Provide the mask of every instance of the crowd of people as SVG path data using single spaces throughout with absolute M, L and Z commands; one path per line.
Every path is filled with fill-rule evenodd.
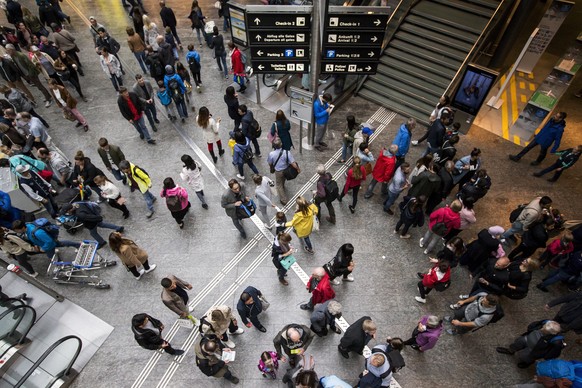
M 410 240 L 412 228 L 426 228 L 418 243 L 429 264 L 429 270 L 417 273 L 418 303 L 427 304 L 431 291 L 446 292 L 451 283 L 467 272 L 475 284 L 450 305 L 451 316 L 424 315 L 415 322 L 409 339 L 387 337 L 369 349 L 367 344 L 376 338 L 377 324 L 369 315 L 352 322 L 337 343 L 340 356 L 365 355 L 365 368 L 358 377 L 357 387 L 389 387 L 393 374 L 406 365 L 401 351 L 407 346 L 421 353 L 436 347 L 440 334 L 463 335 L 504 319 L 503 299 L 525 299 L 534 271 L 553 268 L 536 287 L 544 293 L 555 283 L 564 282 L 571 291 L 582 287 L 582 228 L 563 231 L 563 217 L 548 195 L 529 199 L 509 214 L 510 228 L 495 225 L 483 228 L 475 237 L 464 231 L 478 222 L 475 204 L 486 196 L 493 183 L 483 163 L 479 147 L 460 157 L 456 148 L 461 138 L 448 97 L 443 96 L 432 113 L 426 133 L 417 140 L 412 139 L 417 123 L 413 117 L 401 124 L 392 142 L 385 142 L 376 156 L 370 149 L 370 137 L 375 129 L 359 124 L 354 115 L 347 115 L 339 164 L 348 164 L 343 188 L 322 163 L 313 172 L 319 177 L 310 197 L 296 197 L 291 218 L 275 204 L 287 205 L 290 197 L 285 184 L 303 172 L 295 158 L 290 122 L 280 109 L 266 132 L 269 148 L 265 159 L 269 172 L 260 173 L 262 128 L 250 107 L 238 101 L 248 84 L 244 55 L 232 41 L 226 41 L 216 25 L 210 35 L 204 28 L 205 18 L 197 0 L 193 0 L 188 18 L 200 45 L 181 43 L 173 10 L 160 0 L 159 14 L 163 29 L 159 29 L 139 0 L 127 0 L 133 26 L 127 26 L 127 45 L 141 69 L 130 88 L 119 52 L 122 46 L 95 17 L 89 16 L 91 36 L 100 67 L 115 88 L 120 116 L 129 122 L 148 145 L 156 145 L 152 135 L 162 126 L 157 106 L 163 106 L 168 119 L 186 124 L 194 104 L 193 91 L 202 92 L 201 48 L 206 44 L 216 57 L 217 68 L 238 85 L 225 88 L 224 100 L 232 126 L 213 116 L 207 106 L 199 107 L 191 124 L 199 129 L 213 163 L 229 154 L 238 173 L 228 183 L 219 203 L 244 240 L 248 237 L 243 222 L 258 212 L 265 227 L 274 232 L 271 257 L 280 285 L 289 286 L 288 273 L 296 262 L 294 236 L 307 254 L 315 255 L 316 249 L 310 237 L 322 220 L 321 204 L 326 204 L 328 223 L 336 224 L 335 200 L 341 207 L 347 194 L 352 196 L 348 209 L 355 214 L 360 190 L 365 185 L 364 199 L 370 201 L 379 182 L 383 209 L 399 239 Z M 71 21 L 56 1 L 38 0 L 38 18 L 15 0 L 7 0 L 5 11 L 14 28 L 16 40 L 6 38 L 0 49 L 0 71 L 3 115 L 0 119 L 1 167 L 11 169 L 26 196 L 46 210 L 48 217 L 35 220 L 11 204 L 9 195 L 0 191 L 1 217 L 0 250 L 14 258 L 29 276 L 38 277 L 29 256 L 45 253 L 50 260 L 58 247 L 79 247 L 79 242 L 62 239 L 54 220 L 60 216 L 75 217 L 88 230 L 100 249 L 108 245 L 137 281 L 155 269 L 145 250 L 124 234 L 125 226 L 105 220 L 102 209 L 105 204 L 120 211 L 123 220 L 141 213 L 126 206 L 125 188 L 141 194 L 145 204 L 141 214 L 152 219 L 157 198 L 163 198 L 169 212 L 181 230 L 190 209 L 189 191 L 195 193 L 204 209 L 211 207 L 204 194 L 203 164 L 187 154 L 181 156 L 182 170 L 155 183 L 139 161 L 127 159 L 121 147 L 103 137 L 94 145 L 105 172 L 79 149 L 71 162 L 52 140 L 49 123 L 35 111 L 37 97 L 26 86 L 34 86 L 43 97 L 47 110 L 54 103 L 67 119 L 86 132 L 90 128 L 69 88 L 73 87 L 82 101 L 87 101 L 81 80 L 85 75 L 78 53 L 77 37 L 65 28 Z M 329 329 L 341 335 L 342 306 L 333 287 L 353 280 L 357 254 L 351 242 L 341 245 L 334 257 L 317 263 L 305 287 L 310 299 L 299 307 L 309 313 L 309 318 L 285 325 L 273 338 L 273 347 L 257 355 L 259 373 L 266 378 L 279 379 L 291 387 L 352 386 L 334 375 L 318 378 L 312 357 L 306 353 L 316 338 L 328 335 Z M 189 304 L 190 283 L 171 274 L 161 279 L 161 300 L 183 323 L 201 332 L 194 346 L 196 364 L 203 374 L 239 383 L 229 368 L 236 345 L 231 337 L 244 333 L 231 307 L 219 304 L 197 318 Z M 560 357 L 566 331 L 582 332 L 582 298 L 574 292 L 547 302 L 546 309 L 564 303 L 556 317 L 530 323 L 526 332 L 496 352 L 516 356 L 519 368 Z M 538 144 L 541 152 L 532 165 L 541 165 L 549 151 L 559 156 L 556 162 L 533 175 L 540 176 L 553 171 L 552 183 L 577 162 L 582 146 L 559 150 L 565 126 L 566 112 L 556 113 L 519 154 L 508 157 L 516 163 Z M 131 325 L 136 342 L 144 348 L 181 356 L 184 352 L 163 339 L 163 323 L 146 313 L 134 314 Z M 244 326 L 267 332 L 258 316 L 268 313 L 269 303 L 259 288 L 246 286 L 235 307 Z M 334 109 L 332 95 L 325 93 L 314 101 L 315 149 L 323 152 L 329 147 L 325 140 L 330 115 Z M 409 150 L 425 141 L 428 145 L 417 162 L 409 159 Z M 218 1 L 226 32 L 228 22 L 226 1 Z M 223 145 L 220 126 L 229 128 L 228 144 Z M 252 172 L 252 184 L 245 176 L 245 164 Z M 106 240 L 97 229 L 112 229 Z M 154 186 L 161 188 L 159 197 L 151 192 Z M 287 371 L 278 369 L 287 362 Z

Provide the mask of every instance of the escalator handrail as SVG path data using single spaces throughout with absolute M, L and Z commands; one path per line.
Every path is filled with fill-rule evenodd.
M 50 354 L 52 351 L 66 341 L 71 339 L 75 339 L 78 341 L 79 345 L 76 352 L 74 356 L 70 362 L 65 369 L 56 375 L 47 388 L 51 387 L 56 381 L 63 377 L 68 375 L 82 348 L 82 342 L 80 338 L 74 335 L 70 335 L 61 338 L 51 345 L 31 367 L 22 377 L 16 384 L 13 388 L 20 388 L 32 374 L 42 363 Z
M 11 308 L 0 315 L 0 321 L 6 316 L 11 313 L 12 313 L 16 310 L 21 309 L 27 309 L 27 308 L 31 310 L 33 315 L 32 318 L 32 323 L 26 330 L 22 335 L 22 336 L 16 345 L 19 345 L 23 343 L 30 330 L 34 325 L 36 321 L 36 313 L 35 309 L 30 306 L 26 305 L 16 306 Z M 23 313 L 18 319 L 17 323 L 14 326 L 8 336 L 12 336 L 20 324 L 20 323 L 25 316 Z

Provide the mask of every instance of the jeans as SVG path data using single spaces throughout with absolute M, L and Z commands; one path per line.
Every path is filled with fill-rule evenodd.
M 202 45 L 202 28 L 195 28 L 194 30 L 196 31 L 197 37 L 200 45 Z
M 422 280 L 417 283 L 420 296 L 423 299 L 425 299 L 428 294 L 432 291 L 432 288 L 425 288 L 425 287 L 422 282 Z
M 127 179 L 121 170 L 117 169 L 112 167 L 111 172 L 114 177 L 119 181 L 124 181 L 124 185 L 127 180 Z
M 155 202 L 155 198 L 148 189 L 146 192 L 142 193 L 142 195 L 146 203 L 146 205 L 149 211 L 152 212 L 154 211 L 153 204 L 154 200 Z
M 312 243 L 311 242 L 309 236 L 304 237 L 299 239 L 302 240 L 307 248 L 312 249 L 313 249 Z
M 401 216 L 395 227 L 395 231 L 400 231 L 400 235 L 403 236 L 405 236 L 412 225 L 413 223 L 414 222 L 406 219 L 405 219 Z M 400 229 L 404 224 L 404 227 L 401 232 Z
M 142 71 L 144 74 L 148 74 L 149 73 L 147 64 L 146 64 L 145 60 L 146 56 L 144 51 L 138 51 L 140 52 L 135 52 L 133 53 L 137 61 L 140 66 Z
M 397 199 L 399 197 L 400 193 L 393 193 L 392 191 L 388 190 L 388 197 L 385 202 L 384 205 L 384 210 L 389 210 L 390 208 L 394 203 Z
M 342 161 L 346 161 L 349 153 L 349 156 L 351 156 L 353 152 L 353 150 L 352 145 L 349 145 L 344 142 L 342 146 L 342 154 L 341 159 Z
M 151 127 L 154 128 L 155 126 L 155 122 L 157 119 L 157 111 L 154 103 L 150 104 L 146 103 L 145 106 L 144 112 L 146 116 Z
M 372 196 L 376 185 L 379 182 L 375 179 L 373 177 L 365 193 L 365 198 L 368 198 Z M 382 182 L 381 188 L 381 192 L 382 194 L 386 194 L 388 190 L 387 189 L 388 185 L 386 182 Z
M 510 228 L 503 233 L 501 237 L 505 239 L 517 233 L 519 233 L 523 232 L 523 226 L 521 222 L 516 221 L 512 224 Z
M 324 138 L 327 126 L 327 122 L 324 124 L 315 124 L 315 136 L 314 145 L 320 145 Z
M 519 152 L 516 156 L 519 160 L 520 159 L 531 150 L 537 146 L 538 145 L 539 145 L 534 138 L 530 143 Z M 545 159 L 549 147 L 544 147 L 540 146 L 540 152 L 536 160 L 536 162 L 540 163 Z
M 227 32 L 227 31 L 230 27 L 229 16 L 226 16 L 226 14 L 223 18 L 223 32 Z
M 248 160 L 250 161 L 246 162 L 251 169 L 255 174 L 259 174 L 258 170 L 252 161 L 253 160 Z M 237 164 L 237 165 L 239 173 L 242 176 L 244 176 L 244 172 L 243 167 L 245 163 L 245 162 Z
M 260 156 L 261 152 L 260 151 L 259 144 L 257 138 L 249 138 L 247 137 L 248 140 L 252 142 L 255 152 L 256 155 L 259 156 Z
M 140 135 L 140 137 L 143 136 L 147 141 L 151 140 L 151 138 L 148 130 L 146 126 L 145 127 L 144 115 L 142 114 L 140 118 L 137 121 L 135 120 L 132 121 L 132 124 L 137 131 Z
M 425 151 L 421 156 L 421 158 L 425 156 L 430 153 L 434 155 L 435 153 L 439 151 L 440 148 L 438 147 L 433 147 L 429 144 L 431 143 L 427 143 L 427 147 Z
M 122 78 L 112 74 L 110 77 L 110 79 L 115 89 L 115 90 L 119 92 L 119 86 L 123 86 L 123 82 Z
M 226 53 L 225 51 L 222 55 L 218 55 L 216 56 L 216 60 L 219 70 L 224 72 L 224 76 L 227 77 L 228 75 L 228 68 L 226 62 Z
M 103 222 L 99 222 L 96 226 L 91 229 L 88 229 L 90 234 L 99 244 L 100 245 L 104 245 L 105 241 L 99 234 L 97 230 L 98 227 L 110 229 L 112 229 L 116 231 L 119 231 L 121 227 L 118 226 L 113 224 L 107 223 Z
M 544 169 L 537 173 L 538 176 L 541 176 L 547 173 L 562 167 L 562 163 L 558 160 L 553 164 L 545 169 Z M 557 181 L 561 175 L 563 171 L 564 170 L 560 170 L 555 172 L 553 177 L 551 178 L 553 181 Z
M 45 199 L 47 200 L 43 205 L 52 218 L 56 218 L 57 214 L 58 205 L 56 203 L 53 197 L 49 195 L 49 197 Z
M 237 218 L 232 218 L 232 221 L 234 225 L 239 232 L 242 238 L 246 238 L 246 233 L 243 226 L 242 225 L 241 221 Z
M 434 233 L 429 228 L 425 234 L 423 238 L 423 244 L 425 248 L 426 251 L 428 252 L 432 251 L 439 241 L 441 241 L 441 237 Z
M 29 274 L 31 274 L 35 273 L 35 271 L 32 266 L 29 262 L 29 258 L 26 252 L 24 252 L 24 253 L 16 255 L 14 255 L 20 266 L 26 270 Z
M 541 286 L 543 287 L 547 287 L 560 281 L 567 281 L 573 276 L 561 269 L 557 269 L 553 271 L 542 281 Z
M 54 248 L 52 248 L 46 251 L 45 252 L 50 261 L 54 255 L 55 253 L 55 248 L 58 247 L 72 247 L 79 248 L 81 244 L 80 242 L 76 242 L 68 240 L 57 240 L 56 242 L 56 247 Z
M 170 119 L 173 117 L 175 118 L 177 114 L 175 108 L 174 110 L 174 106 L 170 103 L 169 105 L 164 105 L 164 107 L 168 116 Z
M 186 105 L 184 96 L 182 96 L 182 99 L 176 101 L 175 99 L 174 102 L 175 103 L 179 114 L 181 118 L 186 118 L 188 117 L 188 113 Z
M 202 203 L 202 204 L 206 204 L 206 203 L 203 190 L 199 191 L 197 191 L 195 192 L 198 198 Z

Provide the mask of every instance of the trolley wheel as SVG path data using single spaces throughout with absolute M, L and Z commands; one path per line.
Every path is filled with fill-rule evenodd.
M 68 234 L 73 235 L 75 235 L 77 231 L 77 229 L 75 228 L 70 228 L 72 229 L 68 229 L 66 230 Z
M 96 283 L 95 288 L 100 289 L 109 289 L 112 287 L 108 284 L 97 284 Z
M 117 264 L 117 262 L 113 260 L 109 261 L 107 261 L 104 263 L 104 267 L 109 267 L 118 265 Z

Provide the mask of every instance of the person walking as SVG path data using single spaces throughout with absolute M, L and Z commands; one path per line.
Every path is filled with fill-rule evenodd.
M 511 227 L 502 234 L 502 238 L 505 239 L 512 237 L 516 233 L 520 234 L 529 229 L 529 227 L 542 218 L 544 213 L 547 213 L 551 207 L 552 203 L 552 199 L 548 196 L 543 196 L 541 197 L 537 197 L 524 207 L 520 206 L 521 210 L 516 219 L 512 222 Z
M 251 286 L 247 286 L 241 295 L 237 304 L 237 310 L 241 318 L 242 323 L 249 328 L 254 325 L 257 329 L 263 333 L 267 331 L 265 327 L 260 322 L 258 319 L 258 315 L 263 311 L 262 295 L 261 291 Z
M 188 51 L 185 57 L 187 63 L 198 92 L 198 93 L 202 93 L 201 85 L 202 87 L 201 76 L 201 60 L 200 55 L 193 45 L 189 44 L 187 47 Z
M 218 147 L 218 153 L 221 158 L 225 154 L 219 134 L 221 118 L 215 120 L 210 113 L 207 107 L 203 106 L 199 110 L 198 114 L 196 118 L 196 122 L 203 132 L 204 138 L 207 143 L 207 148 L 215 165 L 219 158 L 215 155 L 214 148 L 214 143 L 216 143 Z M 243 176 L 243 173 L 239 174 Z
M 103 163 L 109 172 L 111 172 L 118 181 L 122 181 L 124 185 L 127 184 L 127 177 L 122 173 L 120 165 L 121 161 L 125 160 L 125 156 L 122 150 L 117 146 L 109 143 L 106 138 L 103 137 L 98 140 L 99 147 L 97 151 Z
M 273 143 L 278 139 L 280 139 L 282 146 L 284 150 L 288 151 L 293 147 L 293 144 L 290 132 L 291 128 L 291 122 L 286 118 L 285 113 L 281 110 L 276 111 L 276 118 L 271 127 L 270 132 L 272 140 L 271 143 Z
M 282 147 L 282 142 L 280 139 L 276 139 L 273 143 L 274 150 L 269 153 L 267 160 L 270 167 L 271 171 L 275 173 L 275 185 L 281 204 L 286 205 L 288 201 L 288 197 L 285 190 L 285 185 L 286 179 L 285 172 L 290 166 L 300 172 L 300 169 L 293 156 L 290 152 Z
M 273 341 L 276 353 L 281 357 L 282 362 L 289 360 L 289 365 L 293 368 L 300 360 L 315 337 L 314 333 L 306 326 L 300 324 L 292 323 L 285 326 L 282 330 L 278 332 Z M 287 357 L 283 356 L 285 353 Z
M 203 45 L 202 40 L 202 36 L 205 36 L 204 26 L 205 24 L 205 18 L 199 5 L 197 0 L 193 0 L 192 2 L 190 14 L 187 18 L 190 19 L 192 32 L 196 31 L 196 32 L 200 47 Z
M 141 102 L 144 108 L 144 112 L 153 131 L 156 132 L 158 130 L 155 124 L 159 124 L 160 122 L 157 117 L 157 111 L 155 106 L 154 97 L 154 93 L 153 88 L 150 82 L 144 78 L 144 76 L 138 73 L 135 77 L 136 81 L 132 88 L 133 93 L 137 95 Z
M 49 260 L 52 260 L 56 252 L 56 247 L 73 247 L 78 249 L 82 245 L 78 242 L 58 239 L 58 234 L 56 237 L 53 233 L 49 233 L 43 228 L 39 227 L 37 223 L 33 222 L 25 224 L 22 220 L 17 220 L 13 223 L 12 228 L 15 232 L 33 245 L 39 247 L 39 251 L 44 252 Z M 45 219 L 44 220 L 50 225 L 49 221 Z M 42 218 L 36 221 L 43 220 Z
M 173 275 L 168 275 L 162 279 L 160 283 L 163 288 L 161 294 L 161 299 L 164 305 L 173 312 L 177 314 L 180 319 L 188 319 L 196 325 L 198 321 L 191 314 L 194 310 L 194 308 L 188 306 L 189 297 L 187 291 L 192 290 L 192 285 L 189 283 Z
M 246 105 L 243 104 L 239 106 L 238 111 L 241 118 L 241 130 L 245 137 L 250 140 L 253 144 L 256 156 L 261 158 L 261 154 L 258 141 L 257 139 L 260 134 L 260 127 L 255 119 L 252 111 L 248 109 Z M 259 131 L 259 133 L 256 132 Z
M 161 8 L 160 11 L 160 15 L 164 29 L 165 28 L 169 27 L 173 36 L 178 44 L 181 52 L 183 49 L 181 42 L 176 30 L 177 22 L 175 15 L 172 8 L 166 6 L 165 1 L 163 0 L 159 3 Z
M 245 66 L 246 66 L 242 59 L 242 54 L 238 47 L 234 43 L 233 41 L 228 41 L 227 45 L 230 51 L 231 65 L 233 76 L 233 81 L 237 83 L 241 88 L 237 91 L 240 93 L 244 93 L 246 90 L 245 80 L 246 76 Z
M 391 207 L 399 197 L 400 193 L 407 189 L 410 185 L 407 176 L 412 171 L 408 162 L 403 162 L 396 170 L 392 180 L 388 187 L 388 196 L 386 200 L 383 205 L 383 210 L 390 215 L 394 215 L 394 213 L 391 209 Z
M 548 121 L 527 145 L 516 155 L 510 154 L 509 159 L 515 162 L 517 162 L 530 151 L 537 146 L 540 145 L 540 152 L 536 160 L 530 163 L 533 167 L 539 165 L 545 158 L 550 147 L 553 143 L 553 146 L 550 153 L 554 154 L 559 149 L 564 130 L 565 130 L 567 113 L 565 112 L 559 112 L 552 116 Z
M 376 337 L 377 326 L 376 325 L 369 316 L 364 316 L 359 319 L 350 325 L 342 337 L 338 346 L 338 350 L 343 357 L 347 359 L 349 358 L 349 352 L 352 351 L 358 354 L 363 354 L 364 348 L 370 340 Z
M 5 85 L 0 85 L 0 92 L 8 101 L 14 108 L 13 113 L 15 117 L 15 112 L 29 112 L 33 116 L 38 118 L 43 124 L 47 128 L 51 128 L 47 121 L 35 111 L 31 102 L 26 98 L 24 94 L 17 89 L 9 87 Z M 6 116 L 6 113 L 3 115 Z
M 213 36 L 210 42 L 210 48 L 214 50 L 214 55 L 219 71 L 224 73 L 225 79 L 228 79 L 228 69 L 226 61 L 227 52 L 225 47 L 224 40 L 223 36 L 219 32 L 218 26 L 214 26 L 213 31 Z
M 164 178 L 163 188 L 160 194 L 161 198 L 166 198 L 166 205 L 171 214 L 181 229 L 185 228 L 183 220 L 189 210 L 191 205 L 188 199 L 188 194 L 187 190 L 175 184 L 174 180 L 170 177 Z
M 411 142 L 412 136 L 412 130 L 414 130 L 416 126 L 416 120 L 413 118 L 409 118 L 406 123 L 401 124 L 395 138 L 391 143 L 398 146 L 398 150 L 396 154 L 397 160 L 396 165 L 396 169 L 405 161 L 405 157 L 409 150 Z
M 118 232 L 112 232 L 109 236 L 109 247 L 120 259 L 127 269 L 134 276 L 136 280 L 140 280 L 144 274 L 152 272 L 158 266 L 155 264 L 149 264 L 149 258 L 147 252 L 141 248 L 132 240 L 122 236 L 122 234 Z
M 141 168 L 125 160 L 122 160 L 119 165 L 121 170 L 126 176 L 132 193 L 136 189 L 140 191 L 143 197 L 149 212 L 145 216 L 150 219 L 154 213 L 153 203 L 157 200 L 148 189 L 152 187 L 150 176 Z
M 92 163 L 90 158 L 86 157 L 82 151 L 78 150 L 74 158 L 74 168 L 72 173 L 70 177 L 70 182 L 72 185 L 81 187 L 83 185 L 88 186 L 100 196 L 100 190 L 98 185 L 94 183 L 94 178 L 99 175 L 104 175 L 104 173 Z
M 23 52 L 17 51 L 14 45 L 9 43 L 5 45 L 6 51 L 13 61 L 23 78 L 29 83 L 34 85 L 44 96 L 45 107 L 49 107 L 52 103 L 52 99 L 51 95 L 45 86 L 41 82 L 39 78 L 40 71 L 33 63 L 29 57 L 25 54 Z
M 423 206 L 427 197 L 421 196 L 417 198 L 408 196 L 405 196 L 399 206 L 400 210 L 400 218 L 395 226 L 394 233 L 399 234 L 401 239 L 408 239 L 412 236 L 408 232 L 410 227 L 422 227 L 424 224 L 424 219 Z M 400 232 L 400 229 L 403 226 L 405 227 Z
M 165 352 L 174 356 L 178 356 L 184 354 L 184 350 L 174 349 L 169 342 L 165 341 L 161 336 L 164 326 L 160 321 L 144 313 L 133 315 L 132 322 L 132 332 L 134 333 L 134 337 L 140 346 L 149 350 L 154 350 L 163 349 Z
M 381 192 L 383 195 L 387 193 L 388 184 L 394 175 L 397 166 L 397 161 L 398 145 L 393 144 L 387 149 L 383 148 L 380 153 L 372 171 L 372 179 L 368 187 L 364 196 L 365 199 L 369 199 L 374 195 L 373 190 L 378 182 L 382 183 Z
M 121 86 L 119 90 L 120 93 L 117 100 L 118 107 L 122 115 L 129 123 L 133 125 L 142 140 L 146 140 L 148 144 L 156 144 L 155 140 L 151 139 L 149 132 L 144 121 L 144 114 L 145 106 L 137 95 L 136 93 L 127 91 L 129 90 L 125 87 Z
M 238 112 L 239 104 L 238 95 L 235 90 L 233 86 L 228 86 L 225 91 L 224 100 L 227 106 L 228 110 L 228 114 L 231 119 L 234 120 L 234 127 L 233 131 L 238 131 L 240 127 L 241 121 L 241 117 Z
M 18 175 L 19 173 L 18 183 L 28 197 L 35 201 L 42 204 L 53 219 L 57 216 L 58 207 L 54 197 L 55 192 L 50 184 L 37 173 L 31 170 L 30 165 L 18 165 L 15 170 Z
M 339 285 L 340 283 L 339 277 L 342 276 L 342 281 L 352 282 L 354 281 L 353 272 L 355 265 L 353 258 L 354 246 L 350 243 L 346 243 L 341 246 L 335 256 L 327 263 L 323 267 L 326 273 L 329 275 L 330 283 L 334 285 Z
M 549 182 L 556 182 L 560 177 L 563 172 L 567 169 L 571 168 L 579 159 L 582 152 L 582 145 L 578 145 L 577 147 L 571 148 L 561 151 L 555 152 L 559 157 L 557 161 L 553 164 L 545 169 L 540 171 L 533 174 L 536 177 L 541 177 L 547 173 L 555 170 L 554 176 L 548 179 Z
M 119 95 L 121 93 L 120 89 L 123 85 L 121 65 L 120 61 L 113 55 L 109 51 L 105 46 L 100 49 L 100 63 L 102 69 L 112 82 L 113 86 Z
M 64 86 L 58 84 L 53 78 L 48 81 L 49 90 L 57 106 L 58 107 L 63 110 L 63 115 L 70 116 L 77 121 L 76 127 L 82 127 L 86 133 L 89 129 L 88 123 L 87 121 L 77 108 L 77 101 Z
M 122 196 L 120 191 L 105 175 L 99 175 L 94 178 L 95 185 L 96 183 L 100 190 L 100 196 L 105 199 L 110 206 L 121 211 L 122 211 L 124 220 L 129 217 L 130 213 L 126 205 L 126 199 Z
M 315 142 L 314 140 L 315 147 L 318 151 L 322 151 L 327 148 L 327 144 L 323 141 L 325 136 L 328 120 L 329 122 L 329 117 L 334 107 L 331 103 L 332 101 L 332 97 L 330 93 L 325 93 L 321 96 L 318 96 L 314 102 L 313 105 L 315 121 Z
M 144 39 L 147 44 L 151 46 L 153 50 L 157 52 L 159 48 L 157 41 L 159 34 L 157 26 L 154 22 L 152 22 L 148 16 L 144 14 L 143 17 L 143 25 Z
M 237 178 L 244 180 L 244 169 L 243 171 L 244 164 L 247 164 L 255 174 L 259 174 L 258 170 L 253 162 L 253 155 L 251 147 L 251 143 L 249 139 L 240 131 L 235 131 L 234 136 L 235 144 L 233 152 L 233 164 L 238 167 L 238 171 Z
M 203 178 L 201 172 L 201 165 L 197 161 L 193 160 L 191 156 L 185 154 L 181 156 L 181 160 L 184 165 L 182 170 L 180 174 L 181 179 L 186 182 L 195 192 L 198 198 L 201 202 L 204 209 L 208 209 L 208 205 L 206 202 L 204 194 L 204 183 Z
M 98 232 L 97 228 L 103 228 L 112 229 L 120 233 L 124 232 L 124 227 L 104 222 L 104 218 L 101 214 L 102 210 L 97 203 L 88 201 L 81 201 L 64 205 L 61 210 L 61 214 L 76 217 L 78 221 L 82 223 L 89 232 L 89 233 L 98 244 L 97 249 L 104 247 L 107 243 Z
M 334 225 L 336 221 L 335 210 L 333 206 L 333 201 L 338 198 L 339 192 L 337 184 L 333 179 L 332 175 L 326 171 L 324 164 L 317 165 L 316 171 L 319 176 L 316 186 L 316 190 L 313 191 L 314 197 L 314 202 L 317 207 L 318 219 L 321 219 L 321 204 L 325 202 L 329 215 L 326 220 Z
M 200 336 L 200 338 L 195 344 L 194 350 L 196 357 L 196 364 L 203 373 L 208 376 L 212 376 L 216 378 L 223 378 L 233 384 L 239 384 L 239 379 L 231 373 L 227 365 L 230 362 L 222 360 L 223 354 L 232 351 L 228 348 L 213 334 L 207 336 Z
M 279 232 L 274 241 L 272 247 L 272 261 L 277 269 L 277 273 L 280 284 L 287 286 L 289 284 L 285 278 L 286 277 L 287 269 L 282 265 L 281 261 L 285 259 L 289 256 L 293 254 L 293 249 L 290 243 L 292 239 L 291 235 L 287 233 L 283 232 Z
M 235 179 L 231 179 L 228 183 L 228 188 L 223 194 L 221 200 L 221 205 L 225 210 L 226 214 L 231 218 L 234 225 L 240 234 L 241 238 L 246 239 L 247 237 L 246 233 L 241 223 L 237 210 L 243 203 L 248 203 L 250 199 L 246 193 L 244 184 L 239 182 Z
M 29 112 L 21 112 L 16 115 L 15 123 L 18 130 L 33 138 L 32 147 L 33 149 L 47 148 L 49 144 L 52 147 L 52 139 L 49 135 L 46 128 L 38 118 L 34 117 Z M 28 146 L 30 146 L 30 137 L 28 141 Z
M 335 300 L 329 300 L 323 303 L 315 305 L 313 312 L 310 319 L 311 322 L 310 329 L 321 338 L 328 334 L 328 327 L 337 334 L 341 334 L 341 329 L 336 324 L 335 320 L 342 317 L 342 305 Z
M 176 72 L 175 74 L 174 68 L 170 65 L 166 65 L 165 68 L 164 85 L 171 97 L 176 106 L 178 113 L 181 118 L 182 123 L 185 123 L 185 120 L 188 116 L 188 112 L 185 101 L 186 88 L 182 79 Z
M 135 57 L 143 73 L 148 73 L 148 67 L 146 61 L 146 56 L 145 52 L 146 48 L 145 44 L 140 35 L 137 34 L 135 30 L 131 27 L 127 27 L 126 32 L 128 36 L 127 40 L 128 46 L 131 51 Z
M 426 297 L 434 288 L 438 291 L 444 291 L 450 283 L 450 274 L 451 270 L 449 262 L 443 260 L 438 262 L 425 274 L 417 273 L 417 276 L 421 279 L 417 285 L 420 295 L 414 298 L 418 302 L 424 304 L 426 303 Z
M 20 267 L 24 268 L 27 274 L 34 278 L 35 278 L 39 275 L 34 269 L 30 263 L 29 253 L 34 254 L 39 252 L 38 248 L 36 248 L 20 236 L 15 232 L 5 227 L 0 227 L 0 250 L 8 256 L 16 259 Z
M 239 328 L 237 321 L 232 312 L 231 308 L 225 305 L 220 305 L 218 306 L 212 307 L 207 311 L 205 315 L 200 318 L 200 332 L 204 335 L 215 335 L 222 342 L 231 349 L 236 347 L 235 343 L 229 339 L 229 334 L 234 335 L 240 335 L 245 331 L 241 328 Z
M 318 267 L 313 269 L 312 274 L 306 286 L 307 291 L 311 294 L 311 299 L 306 303 L 299 306 L 303 310 L 312 310 L 315 305 L 319 303 L 323 303 L 331 299 L 335 298 L 335 292 L 331 286 L 329 276 L 323 267 Z
M 348 157 L 348 152 L 350 157 L 352 154 L 355 135 L 360 129 L 358 124 L 356 123 L 355 116 L 349 114 L 346 118 L 346 128 L 342 140 L 342 152 L 341 157 L 338 161 L 339 164 L 345 163 Z
M 152 46 L 148 44 L 146 47 L 146 57 L 145 61 L 149 68 L 149 73 L 152 78 L 154 78 L 158 85 L 164 80 L 165 72 L 164 66 L 162 64 L 159 53 L 154 50 Z
M 366 178 L 366 172 L 365 168 L 361 164 L 361 159 L 357 156 L 353 158 L 353 166 L 348 170 L 345 184 L 343 189 L 341 193 L 338 198 L 338 200 L 341 204 L 343 198 L 349 190 L 352 190 L 352 205 L 347 206 L 353 215 L 355 212 L 355 208 L 357 204 L 357 198 L 358 194 L 361 184 Z
M 313 229 L 314 218 L 318 213 L 318 207 L 314 204 L 310 204 L 306 199 L 300 196 L 296 200 L 296 207 L 294 215 L 291 221 L 287 222 L 285 226 L 288 227 L 293 227 L 293 229 L 298 238 L 303 241 L 305 251 L 313 255 L 314 253 L 313 247 L 309 237 Z
M 403 342 L 403 345 L 412 347 L 411 348 L 420 352 L 425 352 L 434 348 L 443 330 L 443 322 L 437 316 L 431 315 L 423 315 L 412 333 L 411 338 Z
M 81 74 L 81 69 L 76 61 L 63 50 L 59 50 L 59 56 L 54 62 L 54 67 L 62 81 L 68 81 L 75 89 L 84 102 L 88 101 L 84 95 L 80 85 L 79 74 Z
M 46 148 L 41 148 L 37 150 L 37 158 L 42 161 L 49 166 L 53 174 L 53 180 L 60 186 L 64 186 L 69 179 L 73 170 L 70 161 L 66 158 L 58 151 L 50 151 Z
M 80 51 L 75 41 L 76 40 L 73 34 L 68 31 L 64 29 L 60 25 L 53 23 L 51 26 L 53 32 L 49 34 L 48 38 L 61 50 L 65 51 L 67 55 L 74 59 L 77 64 L 81 67 L 83 67 L 77 54 L 78 51 Z
M 270 178 L 256 174 L 253 177 L 253 181 L 256 185 L 255 196 L 259 210 L 262 216 L 265 228 L 271 229 L 270 220 L 267 211 L 267 207 L 277 208 L 272 202 L 272 196 L 271 189 L 275 184 Z
M 34 95 L 30 91 L 22 81 L 21 73 L 20 73 L 18 68 L 14 61 L 9 57 L 2 56 L 0 59 L 0 75 L 10 88 L 17 88 L 26 94 L 30 101 L 36 104 Z
M 98 22 L 96 18 L 93 16 L 89 16 L 89 21 L 90 23 L 89 28 L 89 32 L 90 32 L 95 45 L 95 48 L 97 48 L 97 38 L 99 37 L 98 30 L 101 27 L 106 30 L 105 26 Z
M 424 254 L 427 254 L 433 250 L 437 244 L 441 241 L 441 237 L 445 236 L 451 232 L 451 230 L 460 228 L 460 217 L 459 213 L 463 207 L 459 200 L 454 200 L 451 204 L 436 210 L 431 213 L 429 219 L 429 227 L 424 236 L 420 239 L 419 244 L 420 248 L 425 248 Z
M 172 103 L 173 102 L 172 98 L 170 94 L 164 85 L 163 81 L 159 80 L 161 81 L 157 81 L 158 89 L 156 94 L 160 102 L 164 107 L 168 118 L 171 122 L 175 122 L 177 119 L 177 114 L 175 109 Z

